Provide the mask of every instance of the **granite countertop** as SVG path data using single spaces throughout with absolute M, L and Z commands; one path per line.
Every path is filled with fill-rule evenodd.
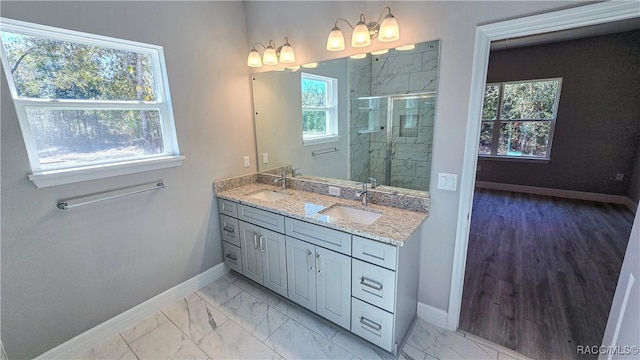
M 262 183 L 253 183 L 222 191 L 216 194 L 220 198 L 261 209 L 273 212 L 289 217 L 335 229 L 356 235 L 395 245 L 402 246 L 407 239 L 416 231 L 427 217 L 427 213 L 406 210 L 369 203 L 365 208 L 358 199 L 353 201 L 311 192 L 289 189 L 285 191 L 280 187 Z M 318 212 L 337 204 L 383 214 L 380 218 L 369 225 L 333 218 Z M 248 194 L 265 189 L 290 194 L 287 198 L 274 201 L 265 201 L 250 197 Z

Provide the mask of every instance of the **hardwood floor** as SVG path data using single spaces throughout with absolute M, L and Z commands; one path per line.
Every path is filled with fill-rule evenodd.
M 494 342 L 534 358 L 547 359 L 597 358 L 577 354 L 576 345 L 600 345 L 602 339 L 633 221 L 633 214 L 623 206 L 483 189 L 476 189 L 474 200 L 463 293 L 460 329 Z

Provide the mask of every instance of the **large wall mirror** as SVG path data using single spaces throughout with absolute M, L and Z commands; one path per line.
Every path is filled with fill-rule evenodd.
M 401 188 L 428 191 L 431 168 L 431 158 L 438 76 L 440 40 L 417 44 L 413 48 L 402 50 L 391 49 L 385 54 L 367 54 L 361 58 L 343 58 L 318 63 L 314 66 L 302 67 L 256 74 L 252 76 L 259 172 L 290 165 L 306 176 L 362 182 L 370 182 L 370 178 L 375 178 L 378 184 Z

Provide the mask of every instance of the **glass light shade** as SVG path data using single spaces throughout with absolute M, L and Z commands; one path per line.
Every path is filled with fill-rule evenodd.
M 295 63 L 296 59 L 295 58 L 295 54 L 292 47 L 287 43 L 283 45 L 280 51 L 280 62 L 283 63 Z
M 373 55 L 380 55 L 388 53 L 390 51 L 387 49 L 381 49 L 383 50 L 379 50 L 373 51 L 370 53 Z
M 378 37 L 378 40 L 382 42 L 388 42 L 395 41 L 399 39 L 399 29 L 398 24 L 395 18 L 392 14 L 388 14 L 384 19 L 381 24 Z
M 247 65 L 250 67 L 261 67 L 262 63 L 260 55 L 258 51 L 254 48 L 250 52 L 247 59 Z
M 336 25 L 332 30 L 329 35 L 327 41 L 327 50 L 332 51 L 341 51 L 345 49 L 345 44 L 344 37 L 340 29 Z
M 278 58 L 275 50 L 272 46 L 268 46 L 265 51 L 263 55 L 263 59 L 262 60 L 264 65 L 277 65 L 278 63 Z
M 316 62 L 312 62 L 314 63 L 310 63 L 304 64 L 302 66 L 303 68 L 307 68 L 311 69 L 316 68 L 318 67 L 318 63 Z
M 362 54 L 351 55 L 350 58 L 355 59 L 362 59 L 366 58 L 367 54 L 366 53 L 362 53 Z
M 361 20 L 356 26 L 353 31 L 352 36 L 351 45 L 356 48 L 363 47 L 370 45 L 371 41 L 369 30 L 365 23 Z

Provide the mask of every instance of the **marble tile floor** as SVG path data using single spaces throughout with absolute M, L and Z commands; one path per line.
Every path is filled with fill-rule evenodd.
M 138 324 L 110 339 L 105 340 L 80 356 L 79 359 L 274 359 L 395 359 L 392 355 L 360 339 L 352 334 L 242 277 L 231 272 L 142 321 Z M 462 359 L 527 359 L 520 355 L 476 338 L 472 339 L 464 334 L 443 330 L 418 318 L 398 358 L 405 360 Z

